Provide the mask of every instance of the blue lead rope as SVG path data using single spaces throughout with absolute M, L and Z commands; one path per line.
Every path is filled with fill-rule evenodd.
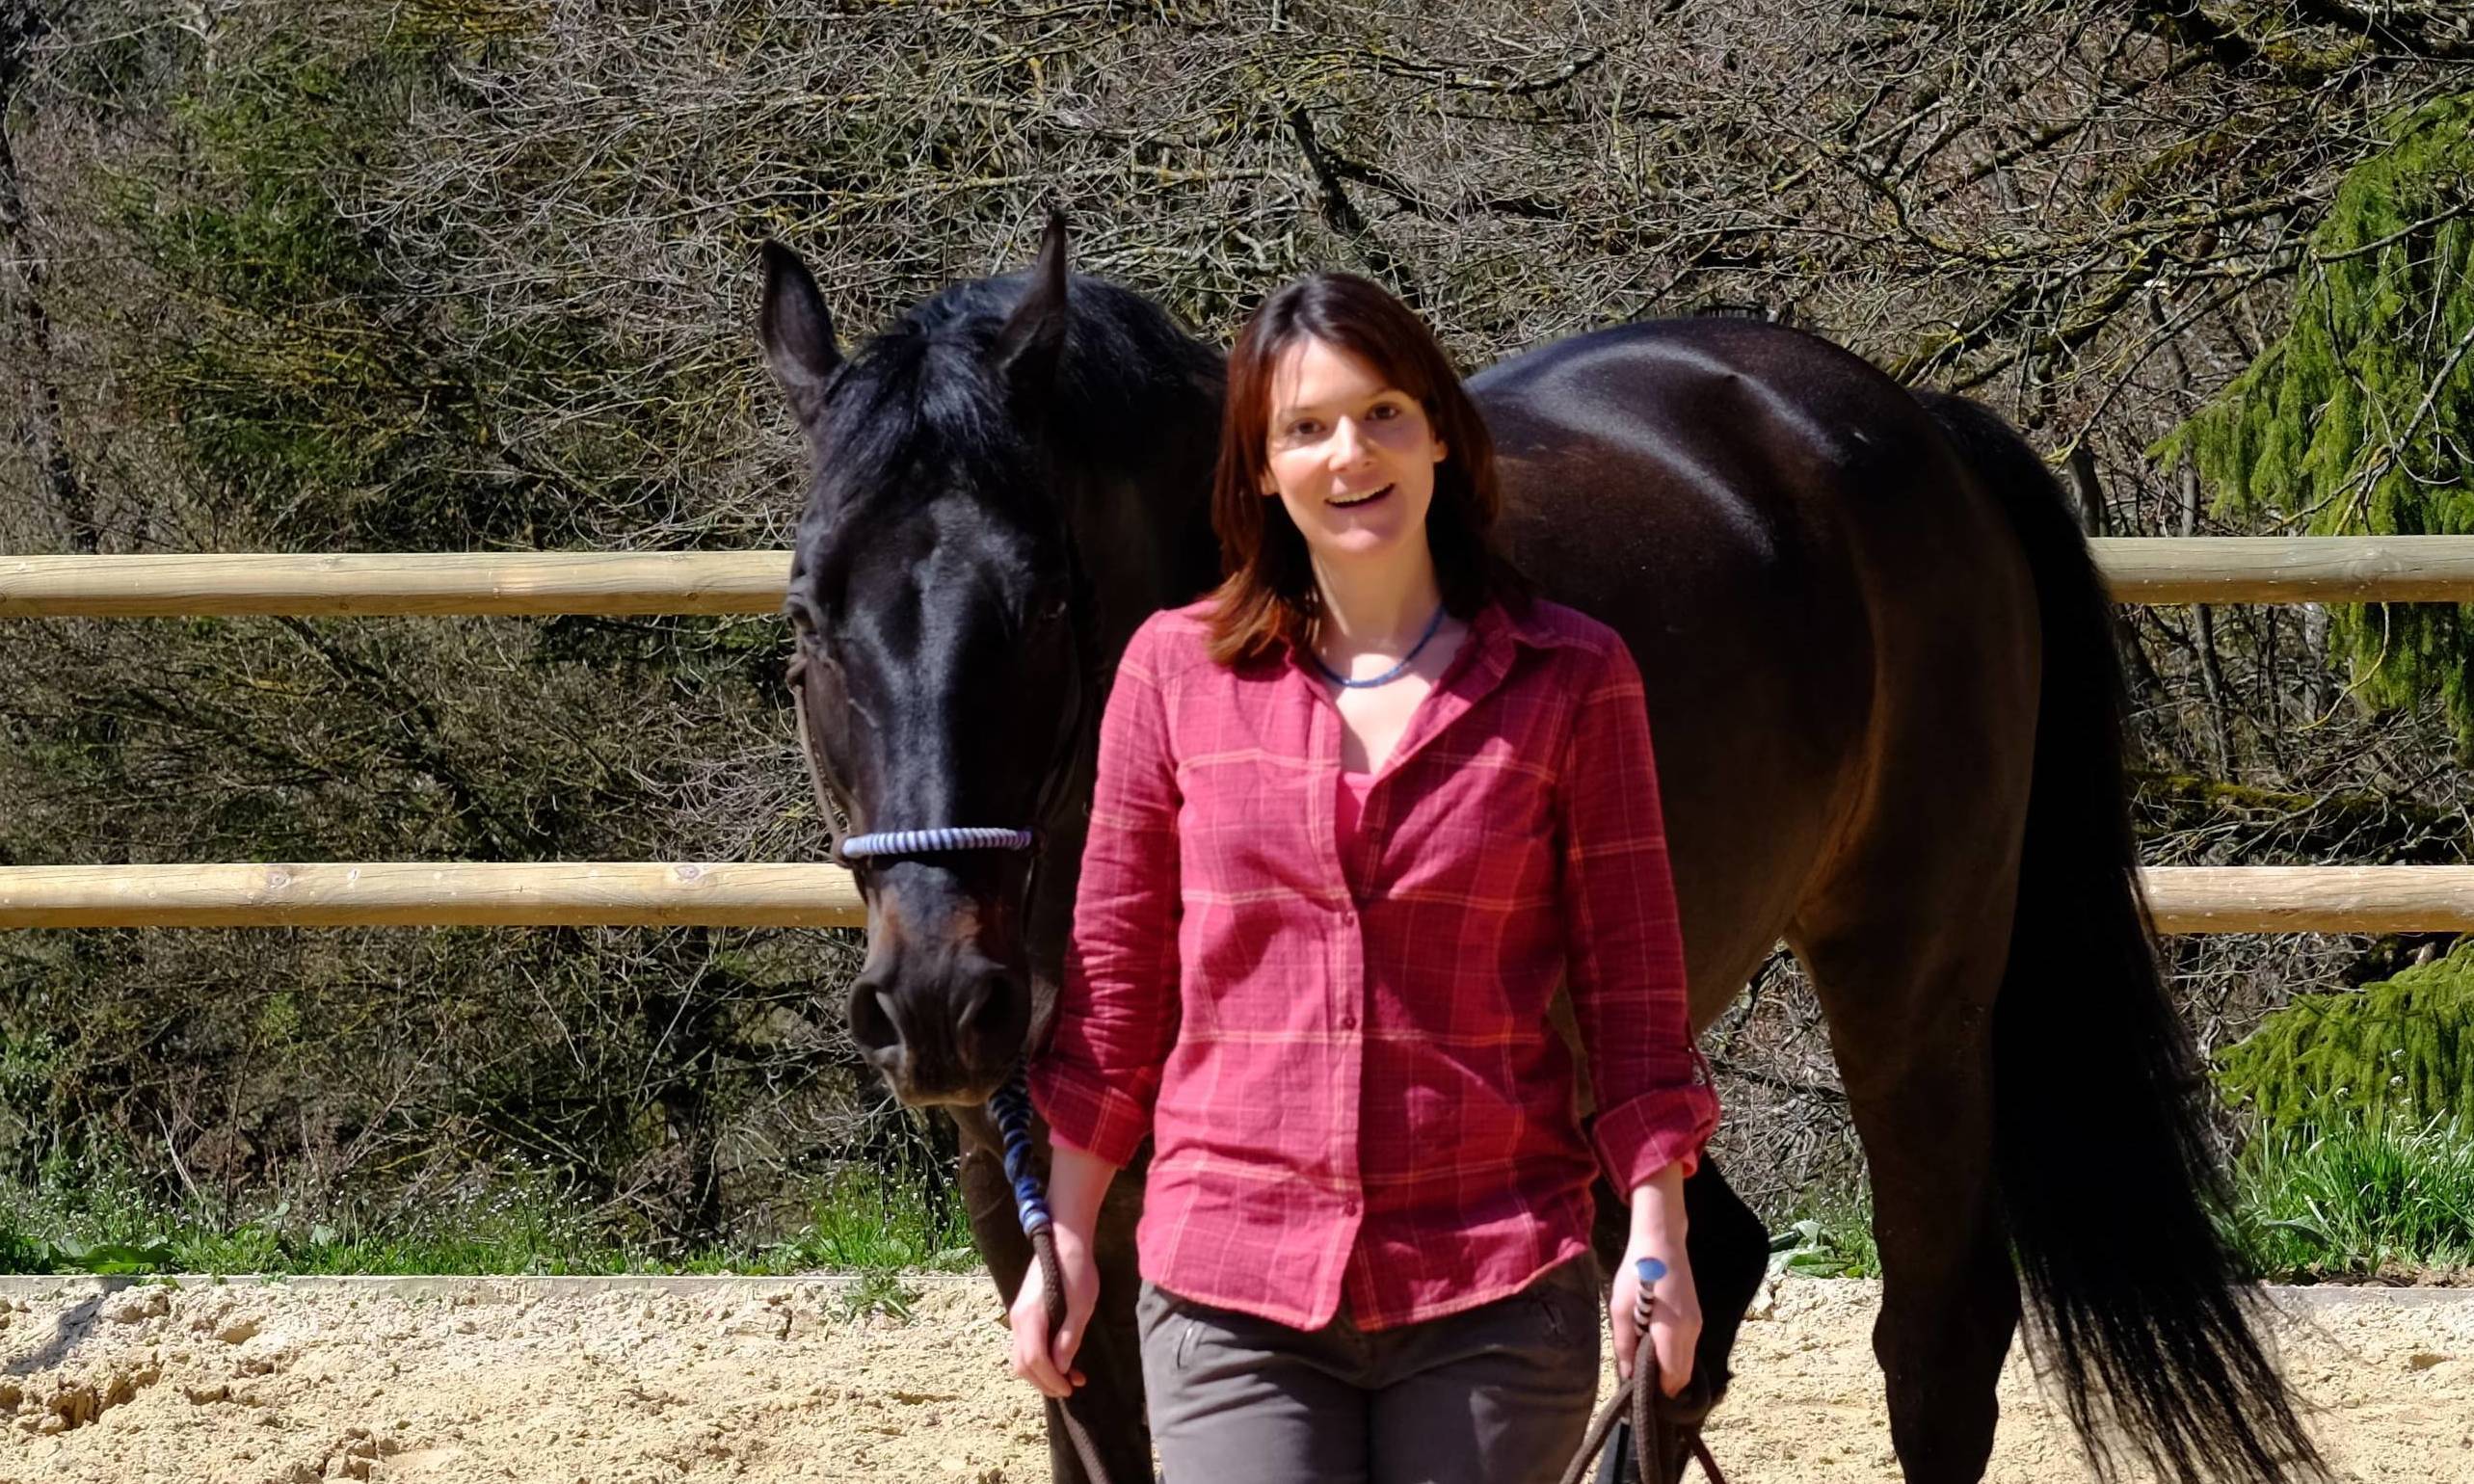
M 1031 1159 L 1031 1104 L 1020 1064 L 989 1100 L 989 1107 L 998 1124 L 1003 1150 L 1003 1164 L 1015 1193 L 1021 1224 L 1031 1244 L 1045 1285 L 1048 1321 L 1052 1335 L 1065 1317 L 1066 1306 L 1051 1214 Z M 1055 1404 L 1054 1418 L 1062 1423 L 1087 1478 L 1094 1484 L 1110 1484 L 1110 1476 L 1094 1437 L 1078 1409 L 1089 1404 L 1088 1393 L 1077 1393 L 1075 1398 Z M 1138 1476 L 1149 1477 L 1147 1468 Z
M 1597 1462 L 1596 1484 L 1611 1484 L 1650 1477 L 1652 1465 L 1663 1468 L 1668 1455 L 1669 1439 L 1654 1402 L 1660 1389 L 1658 1361 L 1649 1329 L 1655 1314 L 1654 1285 L 1667 1275 L 1667 1266 L 1656 1258 L 1640 1258 L 1634 1267 L 1638 1284 L 1632 1313 L 1639 1332 L 1633 1369 L 1585 1430 L 1582 1446 L 1561 1476 L 1561 1484 L 1582 1484 L 1593 1460 Z M 1696 1428 L 1690 1440 L 1690 1456 L 1699 1460 L 1712 1484 L 1726 1483 Z
M 1002 1144 L 1004 1171 L 1013 1187 L 1021 1224 L 1025 1235 L 1035 1237 L 1053 1224 L 1031 1156 L 1031 1107 L 1023 1073 L 1019 1065 L 1005 1082 L 991 1097 L 988 1103 L 997 1121 Z

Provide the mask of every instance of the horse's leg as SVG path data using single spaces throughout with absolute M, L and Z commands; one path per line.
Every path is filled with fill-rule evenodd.
M 1099 1306 L 1074 1364 L 1088 1377 L 1076 1399 L 1112 1484 L 1142 1484 L 1152 1478 L 1152 1451 L 1145 1409 L 1135 1312 L 1139 1285 L 1131 1232 L 1139 1211 L 1143 1168 L 1140 1162 L 1114 1180 L 1099 1220 L 1094 1245 L 1102 1280 Z M 1011 1305 L 1034 1259 L 1031 1244 L 1024 1234 L 993 1119 L 980 1108 L 954 1109 L 962 1146 L 960 1180 L 974 1239 L 1006 1307 Z M 1052 1476 L 1057 1484 L 1090 1484 L 1063 1423 L 1060 1403 L 1044 1401 Z M 1045 1179 L 1048 1154 L 1046 1125 L 1035 1124 L 1036 1162 Z
M 1684 1187 L 1688 1224 L 1688 1252 L 1704 1320 L 1695 1362 L 1697 1373 L 1710 1379 L 1713 1404 L 1731 1378 L 1730 1359 L 1738 1332 L 1767 1272 L 1768 1231 L 1723 1178 L 1716 1161 L 1705 1156 Z
M 1880 874 L 1879 898 L 1845 933 L 1796 941 L 1797 949 L 1815 982 L 1869 1166 L 1883 1287 L 1874 1344 L 1885 1375 L 1894 1445 L 1908 1484 L 1976 1484 L 1987 1467 L 1998 1412 L 1994 1388 L 2021 1312 L 1995 1174 L 1990 1008 L 2006 964 L 2013 877 L 1997 871 L 1989 882 L 1923 881 L 1912 867 L 1903 875 Z

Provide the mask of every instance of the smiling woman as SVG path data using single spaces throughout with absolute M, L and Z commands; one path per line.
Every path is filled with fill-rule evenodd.
M 1074 941 L 1051 1045 L 1032 1063 L 1030 1088 L 1051 1128 L 1057 1272 L 1028 1278 L 1013 1308 L 1017 1373 L 1060 1400 L 1083 1382 L 1075 1356 L 1099 1291 L 1088 1232 L 1113 1177 L 1153 1141 L 1140 1244 L 1142 1361 L 1155 1440 L 1169 1476 L 1232 1480 L 1554 1479 L 1581 1439 L 1598 1366 L 1592 1183 L 1602 1172 L 1630 1206 L 1631 1234 L 1609 1308 L 1621 1369 L 1635 1357 L 1636 1270 L 1656 1285 L 1647 1319 L 1667 1395 L 1690 1377 L 1701 1314 L 1685 1239 L 1683 1185 L 1717 1115 L 1688 1024 L 1685 963 L 1637 666 L 1611 627 L 1528 593 L 1488 543 L 1500 505 L 1487 432 L 1440 348 L 1409 308 L 1365 278 L 1320 274 L 1272 294 L 1234 348 L 1213 509 L 1231 574 L 1210 598 L 1158 615 L 1133 635 L 1107 703 Z M 1585 1132 L 1576 1113 L 1575 1059 L 1550 1010 L 1567 985 L 1601 1111 Z M 1068 1311 L 1051 1343 L 1044 1311 L 1052 1281 Z

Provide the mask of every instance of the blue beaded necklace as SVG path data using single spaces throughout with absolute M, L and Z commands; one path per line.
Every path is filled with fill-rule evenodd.
M 1394 667 L 1380 676 L 1364 679 L 1352 679 L 1343 676 L 1324 663 L 1318 653 L 1309 649 L 1309 656 L 1325 676 L 1345 688 L 1366 688 L 1379 686 L 1396 679 L 1407 672 L 1423 649 L 1439 630 L 1447 610 L 1444 605 L 1439 605 L 1422 636 L 1403 658 Z

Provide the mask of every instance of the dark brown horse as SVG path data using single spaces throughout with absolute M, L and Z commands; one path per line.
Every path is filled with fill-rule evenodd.
M 1714 1020 L 1782 937 L 1815 980 L 1870 1166 L 1885 1286 L 1875 1337 L 1902 1471 L 1916 1484 L 1978 1480 L 1992 1447 L 1996 1377 L 2022 1309 L 2096 1458 L 2125 1450 L 2176 1481 L 2297 1479 L 2320 1471 L 2249 1320 L 2209 1216 L 2217 1179 L 2194 1111 L 2188 1046 L 2163 993 L 2142 920 L 2122 791 L 2118 676 L 2109 608 L 2055 483 L 2018 435 L 1975 403 L 1907 389 L 1821 338 L 1750 321 L 1697 319 L 1628 325 L 1568 339 L 1491 368 L 1470 384 L 1500 445 L 1508 552 L 1546 593 L 1617 627 L 1646 674 L 1698 1027 Z M 761 335 L 816 459 L 788 596 L 816 759 L 856 830 L 1036 826 L 1039 853 L 931 850 L 860 859 L 870 951 L 850 1000 L 853 1035 L 904 1100 L 952 1107 L 980 1250 L 1009 1299 L 1028 1260 L 982 1107 L 1051 1006 L 1079 856 L 1099 702 L 1124 639 L 1147 612 L 1196 596 L 1219 574 L 1205 510 L 1220 392 L 1218 358 L 1126 290 L 1067 273 L 1061 223 L 1029 274 L 952 286 L 844 360 L 812 280 L 786 251 L 768 248 Z M 1132 1317 L 1136 1170 L 1115 1183 L 1101 1233 L 1103 1308 L 1082 1352 L 1088 1407 L 1116 1484 L 1149 1476 Z M 1689 1184 L 1692 1255 L 1708 1318 L 1695 1374 L 1714 1392 L 1764 1260 L 1761 1229 L 1709 1164 Z M 1052 1443 L 1057 1478 L 1082 1471 Z

